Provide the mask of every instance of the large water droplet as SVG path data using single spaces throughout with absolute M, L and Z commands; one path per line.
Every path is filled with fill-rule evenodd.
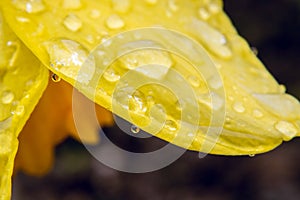
M 236 112 L 241 113 L 245 112 L 246 108 L 244 106 L 242 102 L 236 102 L 233 104 L 233 108 Z
M 130 8 L 131 4 L 130 0 L 112 0 L 113 8 L 116 11 L 122 13 L 126 13 Z
M 41 12 L 46 9 L 45 8 L 44 2 L 41 0 L 14 0 L 12 1 L 15 7 L 23 11 L 26 11 L 28 13 L 36 13 Z
M 68 9 L 73 9 L 73 10 L 81 8 L 82 4 L 81 5 L 81 0 L 63 0 L 63 8 Z
M 283 134 L 283 139 L 285 140 L 289 140 L 296 136 L 296 135 L 298 131 L 295 126 L 291 123 L 286 121 L 280 121 L 276 123 L 275 126 L 276 129 Z
M 131 132 L 135 134 L 139 133 L 140 132 L 140 128 L 134 125 L 132 125 L 131 128 Z
M 175 121 L 171 120 L 166 120 L 165 124 L 165 128 L 168 130 L 173 132 L 177 130 L 178 128 L 177 123 Z
M 82 26 L 82 22 L 80 18 L 76 15 L 74 14 L 70 14 L 68 15 L 64 18 L 64 19 L 63 23 L 66 28 L 71 31 L 74 32 L 78 31 Z
M 14 99 L 14 94 L 10 91 L 4 91 L 2 94 L 2 103 L 5 104 L 10 104 Z
M 132 95 L 129 101 L 129 107 L 131 111 L 139 113 L 143 113 L 147 111 L 148 107 L 147 99 L 146 99 L 145 95 L 141 92 L 137 90 Z
M 106 23 L 107 27 L 111 29 L 119 29 L 125 26 L 125 24 L 121 17 L 119 15 L 113 14 L 111 15 L 107 18 Z
M 113 69 L 109 69 L 105 71 L 103 75 L 104 78 L 110 82 L 115 82 L 119 80 L 120 80 L 120 75 L 116 73 Z
M 87 85 L 92 78 L 94 74 L 95 70 L 95 61 L 93 56 L 89 56 L 89 52 L 81 45 L 75 41 L 61 38 L 57 38 L 46 42 L 44 44 L 49 55 L 50 59 L 50 65 L 52 69 L 58 71 L 62 74 L 68 77 L 75 79 L 79 82 Z
M 193 33 L 196 37 L 207 45 L 209 49 L 217 55 L 223 58 L 229 58 L 232 56 L 232 52 L 230 49 L 227 45 L 227 41 L 225 36 L 217 30 L 206 23 L 202 21 L 195 18 L 191 19 L 191 24 L 190 29 L 192 34 Z

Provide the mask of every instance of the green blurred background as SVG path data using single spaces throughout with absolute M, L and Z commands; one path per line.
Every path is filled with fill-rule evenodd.
M 148 200 L 158 200 L 162 199 L 171 200 L 177 199 L 190 200 L 198 199 L 203 200 L 225 200 L 229 199 L 258 200 L 300 200 L 300 139 L 295 139 L 282 145 L 271 152 L 253 157 L 243 157 L 207 156 L 200 160 L 196 152 L 187 152 L 178 160 L 169 166 L 159 171 L 143 174 L 132 174 L 116 171 L 101 164 L 88 153 L 82 145 L 72 139 L 68 140 L 59 146 L 56 151 L 57 158 L 54 168 L 47 176 L 40 178 L 27 176 L 21 173 L 15 178 L 13 200 L 94 200 L 99 199 L 110 200 L 124 199 L 133 200 L 139 199 Z M 300 98 L 300 38 L 300 0 L 224 0 L 225 9 L 241 35 L 247 39 L 250 44 L 258 49 L 259 57 L 280 83 L 287 86 L 288 92 Z M 139 150 L 149 149 L 166 144 L 162 141 L 157 139 L 146 142 L 129 138 L 116 127 L 105 129 L 120 146 L 126 146 L 130 149 Z

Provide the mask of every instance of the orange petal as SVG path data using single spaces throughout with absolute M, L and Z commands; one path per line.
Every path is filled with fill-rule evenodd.
M 57 144 L 61 142 L 70 135 L 78 139 L 79 139 L 75 124 L 74 123 L 72 109 L 72 99 L 73 87 L 67 83 L 63 81 L 56 83 L 50 80 L 46 90 L 28 121 L 19 136 L 19 147 L 15 162 L 15 172 L 20 169 L 29 174 L 36 175 L 42 175 L 48 172 L 52 165 L 54 158 L 54 149 Z M 84 132 L 84 134 L 80 133 L 80 138 L 83 142 L 94 143 L 98 142 L 98 131 L 94 124 L 89 122 L 88 115 L 80 118 L 83 123 L 79 125 L 82 129 L 89 130 Z M 114 123 L 110 112 L 99 106 L 96 106 L 98 120 L 100 125 L 110 125 Z M 74 95 L 79 99 L 76 104 L 76 110 L 81 110 L 84 115 L 84 108 L 89 104 L 95 104 L 89 100 L 78 92 L 76 90 Z

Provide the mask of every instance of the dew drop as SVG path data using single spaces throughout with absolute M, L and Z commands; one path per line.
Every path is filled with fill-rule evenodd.
M 201 7 L 200 9 L 199 7 L 198 14 L 200 18 L 206 20 L 210 18 L 210 14 L 205 8 Z
M 41 0 L 14 0 L 12 1 L 15 7 L 20 10 L 24 11 L 28 13 L 36 13 L 41 12 L 45 10 L 45 6 L 43 1 Z
M 73 10 L 81 8 L 82 4 L 81 5 L 81 0 L 64 0 L 63 3 L 63 8 L 68 9 L 73 9 Z
M 214 76 L 209 80 L 208 81 L 209 85 L 214 89 L 218 89 L 222 87 L 223 85 L 223 81 L 222 83 L 221 77 L 215 76 Z
M 78 16 L 74 14 L 71 14 L 67 15 L 64 19 L 63 23 L 66 28 L 71 31 L 74 32 L 78 31 L 82 26 L 82 22 Z
M 109 69 L 105 71 L 103 75 L 105 79 L 109 81 L 110 82 L 115 82 L 119 80 L 120 80 L 120 75 L 115 72 L 114 70 L 110 69 Z
M 168 129 L 168 130 L 173 132 L 177 130 L 178 126 L 177 128 L 177 123 L 175 121 L 171 120 L 167 120 L 165 123 L 165 128 Z
M 89 18 L 95 19 L 99 18 L 101 16 L 101 12 L 100 11 L 96 9 L 92 9 L 90 12 L 89 16 L 91 17 Z
M 233 108 L 236 112 L 241 113 L 245 112 L 246 109 L 245 108 L 242 102 L 236 102 L 233 104 Z
M 131 128 L 131 132 L 135 134 L 139 133 L 140 132 L 140 128 L 134 125 L 132 125 Z
M 249 157 L 255 157 L 255 154 L 249 154 Z
M 296 128 L 292 123 L 285 121 L 280 121 L 276 123 L 275 126 L 276 129 L 283 134 L 283 139 L 285 140 L 289 140 L 296 136 L 297 132 L 298 132 Z
M 107 27 L 111 29 L 119 29 L 125 26 L 125 24 L 121 17 L 119 15 L 113 14 L 111 15 L 107 18 L 106 23 Z
M 221 11 L 221 9 L 222 9 L 220 5 L 219 6 L 217 2 L 210 2 L 212 3 L 208 4 L 209 11 L 214 14 L 215 14 Z
M 145 95 L 141 92 L 137 90 L 137 91 L 134 92 L 131 97 L 129 101 L 130 109 L 131 110 L 134 112 L 141 113 L 143 113 L 147 111 L 148 107 L 147 99 L 146 99 Z
M 126 13 L 130 8 L 131 4 L 130 0 L 112 0 L 113 8 L 116 11 L 122 13 Z
M 61 80 L 61 79 L 58 75 L 53 73 L 51 76 L 52 81 L 55 82 L 60 82 Z
M 12 113 L 15 114 L 19 116 L 23 114 L 25 109 L 23 105 L 17 105 L 15 109 Z
M 254 110 L 253 111 L 253 115 L 255 118 L 259 118 L 263 117 L 263 113 L 260 111 L 256 109 Z
M 201 83 L 200 79 L 196 76 L 192 75 L 190 75 L 190 77 L 189 75 L 187 79 L 188 81 L 192 86 L 197 88 L 198 87 L 199 87 Z
M 85 38 L 85 39 L 88 43 L 93 44 L 95 41 L 95 39 L 93 35 L 87 35 Z
M 14 94 L 10 91 L 4 91 L 2 94 L 2 103 L 5 104 L 10 104 L 14 99 Z

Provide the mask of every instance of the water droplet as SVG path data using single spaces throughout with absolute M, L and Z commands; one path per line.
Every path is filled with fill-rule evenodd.
M 132 125 L 131 128 L 131 132 L 135 134 L 139 133 L 140 132 L 140 128 L 134 125 Z
M 199 87 L 201 83 L 200 79 L 196 76 L 192 75 L 189 75 L 187 79 L 190 84 L 194 87 Z
M 130 0 L 112 0 L 113 8 L 116 11 L 122 13 L 126 13 L 130 8 L 131 4 Z
M 55 82 L 60 82 L 61 80 L 61 79 L 58 75 L 53 73 L 51 76 L 52 81 Z
M 93 35 L 87 35 L 85 38 L 85 39 L 88 43 L 93 44 L 95 41 L 95 39 Z
M 115 82 L 119 80 L 120 80 L 120 75 L 116 73 L 113 69 L 109 69 L 105 71 L 103 75 L 103 77 L 107 80 L 111 82 Z
M 16 20 L 22 23 L 27 23 L 31 21 L 29 19 L 25 17 L 18 16 L 17 15 Z
M 221 77 L 220 77 L 216 75 L 214 76 L 208 80 L 209 86 L 210 84 L 211 88 L 216 89 L 218 89 L 222 87 L 223 85 L 223 83 Z
M 166 120 L 165 124 L 165 128 L 168 129 L 168 130 L 173 132 L 177 130 L 178 126 L 177 128 L 177 123 L 175 121 L 171 120 Z
M 171 11 L 176 12 L 179 8 L 175 1 L 176 0 L 169 0 L 168 3 L 168 5 Z
M 10 104 L 14 99 L 14 94 L 10 91 L 4 91 L 2 94 L 2 103 L 5 104 Z
M 46 42 L 45 41 L 44 45 L 49 55 L 50 59 L 50 66 L 56 71 L 58 71 L 65 76 L 75 79 L 79 82 L 87 85 L 92 78 L 94 74 L 95 70 L 95 60 L 93 56 L 89 55 L 89 51 L 77 42 L 72 40 L 57 38 Z
M 14 52 L 13 52 L 8 64 L 9 67 L 13 67 L 19 54 L 20 48 L 20 43 L 17 41 L 8 41 L 7 44 L 8 47 L 10 47 L 14 48 Z
M 64 19 L 63 23 L 66 28 L 71 31 L 74 32 L 78 31 L 82 26 L 82 22 L 78 16 L 74 14 L 71 14 L 67 15 Z
M 131 111 L 139 113 L 143 113 L 147 111 L 148 107 L 147 101 L 145 95 L 141 92 L 137 90 L 137 91 L 134 92 L 131 97 L 129 101 L 130 109 Z
M 221 5 L 220 5 L 216 2 L 214 1 L 208 4 L 208 8 L 211 13 L 215 14 L 221 11 L 222 7 L 221 9 Z
M 63 3 L 63 8 L 68 9 L 75 9 L 73 10 L 81 8 L 82 4 L 81 5 L 81 0 L 64 0 Z
M 251 47 L 251 51 L 256 55 L 258 55 L 258 49 L 255 47 Z
M 256 109 L 254 110 L 253 111 L 253 115 L 255 118 L 259 118 L 263 117 L 263 113 L 260 111 Z
M 107 27 L 111 29 L 119 29 L 125 26 L 125 24 L 121 17 L 119 15 L 113 14 L 111 15 L 107 18 L 106 23 Z
M 208 48 L 214 53 L 219 56 L 223 58 L 229 58 L 232 56 L 232 52 L 228 46 L 227 45 L 227 40 L 225 36 L 220 32 L 219 31 L 208 24 L 202 21 L 195 18 L 193 18 L 190 28 L 191 33 L 195 35 L 199 40 L 207 44 Z
M 23 105 L 17 105 L 14 111 L 12 111 L 12 114 L 15 114 L 19 116 L 23 114 L 25 110 L 25 109 Z
M 242 102 L 236 102 L 233 104 L 233 108 L 236 112 L 241 113 L 245 112 L 246 109 L 245 108 Z
M 255 154 L 249 154 L 249 157 L 255 157 Z
M 298 132 L 296 128 L 292 123 L 285 121 L 280 121 L 276 123 L 275 126 L 276 129 L 283 134 L 283 139 L 285 140 L 289 140 L 296 136 L 297 132 Z
M 12 1 L 14 5 L 17 9 L 19 9 L 28 13 L 37 13 L 43 11 L 45 8 L 44 2 L 41 0 L 15 0 L 13 1 Z
M 92 9 L 90 12 L 89 16 L 93 19 L 96 19 L 100 17 L 101 16 L 101 12 L 100 11 L 96 9 Z
M 206 20 L 210 17 L 210 13 L 206 10 L 206 8 L 201 7 L 200 9 L 199 7 L 198 14 L 200 17 L 201 18 L 204 20 Z
M 153 5 L 155 5 L 156 4 L 158 0 L 145 0 L 146 2 L 147 3 Z

